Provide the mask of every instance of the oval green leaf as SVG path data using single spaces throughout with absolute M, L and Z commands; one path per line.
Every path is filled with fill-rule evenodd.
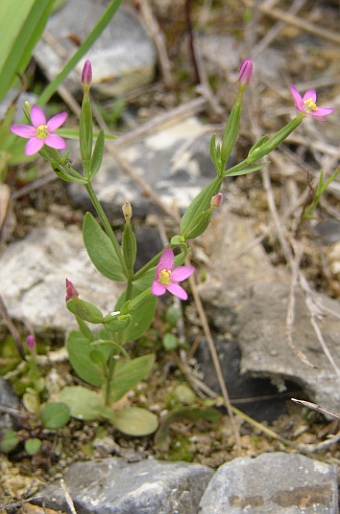
M 156 415 L 150 412 L 145 409 L 137 407 L 123 409 L 115 412 L 116 416 L 114 424 L 117 429 L 124 433 L 128 435 L 135 436 L 143 436 L 148 435 L 152 433 L 157 429 L 158 425 L 158 421 Z
M 70 418 L 70 412 L 68 407 L 65 403 L 57 402 L 52 403 L 47 403 L 41 411 L 41 418 L 43 425 L 47 428 L 55 430 L 60 428 L 66 425 Z

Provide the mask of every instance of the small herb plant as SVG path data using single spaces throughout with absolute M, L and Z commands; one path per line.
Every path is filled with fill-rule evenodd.
M 58 152 L 67 145 L 55 132 L 66 119 L 66 113 L 60 113 L 47 122 L 41 109 L 37 106 L 26 105 L 25 114 L 31 125 L 15 125 L 11 127 L 13 133 L 28 140 L 25 152 L 28 156 L 38 153 L 51 164 L 53 171 L 64 181 L 81 183 L 87 191 L 100 221 L 88 212 L 85 216 L 83 226 L 84 243 L 90 258 L 97 270 L 109 280 L 125 283 L 125 288 L 110 313 L 102 313 L 98 307 L 81 298 L 69 277 L 66 281 L 66 305 L 75 317 L 79 328 L 68 335 L 66 345 L 70 362 L 76 374 L 92 389 L 83 386 L 65 387 L 60 396 L 60 405 L 67 406 L 72 417 L 85 420 L 104 420 L 110 422 L 119 430 L 130 435 L 144 435 L 154 433 L 158 425 L 157 417 L 147 410 L 138 407 L 124 406 L 124 397 L 128 391 L 144 379 L 151 370 L 154 362 L 154 355 L 146 355 L 132 359 L 126 348 L 126 344 L 140 338 L 149 327 L 154 317 L 157 298 L 168 292 L 185 301 L 189 296 L 180 283 L 194 273 L 194 266 L 183 264 L 189 254 L 188 241 L 201 235 L 208 227 L 213 213 L 222 203 L 221 184 L 226 177 L 242 175 L 255 172 L 264 166 L 263 158 L 280 145 L 301 123 L 307 115 L 322 121 L 333 112 L 333 108 L 324 108 L 316 106 L 316 92 L 310 89 L 302 97 L 293 85 L 291 91 L 299 114 L 270 138 L 266 135 L 260 138 L 250 150 L 246 159 L 230 168 L 226 167 L 237 138 L 241 116 L 243 95 L 253 76 L 253 62 L 246 58 L 241 65 L 238 80 L 238 94 L 229 116 L 221 142 L 216 142 L 216 134 L 211 137 L 210 156 L 216 170 L 216 177 L 199 193 L 186 210 L 181 220 L 178 234 L 172 237 L 165 249 L 156 255 L 139 270 L 135 270 L 137 247 L 132 225 L 132 208 L 127 200 L 123 206 L 125 225 L 120 245 L 91 184 L 102 164 L 106 136 L 102 129 L 94 139 L 92 124 L 92 112 L 89 93 L 92 80 L 92 70 L 90 62 L 86 60 L 82 75 L 84 93 L 81 111 L 79 134 L 80 150 L 83 169 L 81 173 L 72 168 L 68 152 L 63 156 Z M 195 419 L 198 415 L 216 419 L 212 413 L 203 414 L 201 409 L 190 410 L 190 406 L 185 406 L 166 418 L 158 435 L 158 442 L 161 446 L 167 439 L 168 423 L 180 417 Z M 166 340 L 163 345 L 175 347 L 174 341 Z

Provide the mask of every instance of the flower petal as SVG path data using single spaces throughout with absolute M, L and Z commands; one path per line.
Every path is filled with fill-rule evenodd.
M 318 107 L 314 112 L 310 114 L 315 114 L 317 116 L 326 116 L 334 112 L 334 108 L 326 108 Z
M 27 142 L 25 149 L 25 154 L 28 156 L 34 155 L 36 153 L 40 151 L 44 144 L 44 140 L 34 137 Z
M 171 293 L 176 296 L 180 299 L 182 300 L 186 300 L 188 299 L 188 295 L 187 293 L 179 284 L 175 283 L 172 283 L 165 287 Z
M 303 97 L 303 102 L 310 100 L 312 100 L 313 103 L 316 103 L 316 97 L 317 99 L 316 91 L 314 89 L 311 89 L 307 90 Z
M 166 291 L 166 287 L 162 284 L 156 280 L 152 283 L 151 289 L 152 293 L 156 296 L 160 296 L 164 294 Z
M 40 125 L 46 125 L 46 118 L 43 111 L 40 106 L 36 105 L 32 105 L 31 111 L 30 115 L 32 124 L 34 127 L 38 127 Z
M 172 270 L 174 266 L 174 253 L 172 249 L 173 248 L 166 248 L 163 253 L 161 257 L 159 262 L 159 266 L 161 266 L 161 269 Z
M 49 132 L 53 132 L 61 126 L 66 120 L 68 116 L 69 115 L 65 112 L 62 112 L 52 117 L 47 123 L 47 127 L 49 131 Z
M 174 269 L 171 274 L 171 281 L 178 282 L 182 281 L 186 279 L 193 274 L 195 270 L 195 266 L 181 266 L 179 267 Z
M 61 150 L 66 148 L 66 144 L 65 140 L 58 135 L 56 134 L 49 134 L 43 141 L 46 145 L 56 149 Z
M 36 129 L 30 125 L 26 125 L 18 124 L 19 125 L 14 125 L 10 127 L 11 132 L 23 138 L 30 138 L 35 137 L 36 133 Z
M 293 96 L 296 103 L 301 104 L 303 100 L 300 94 L 296 88 L 293 84 L 290 85 L 290 89 L 292 96 Z

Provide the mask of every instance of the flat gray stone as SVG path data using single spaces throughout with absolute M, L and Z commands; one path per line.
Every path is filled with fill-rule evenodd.
M 240 514 L 244 513 L 259 514 L 338 514 L 337 467 L 334 465 L 330 465 L 299 455 L 279 453 L 264 454 L 254 459 L 246 457 L 238 458 L 221 466 L 211 480 L 201 500 L 198 512 L 202 514 Z
M 270 378 L 284 388 L 284 380 L 288 380 L 299 385 L 309 396 L 311 400 L 329 410 L 340 411 L 340 379 L 324 353 L 311 322 L 311 316 L 303 295 L 298 289 L 296 293 L 295 316 L 292 338 L 297 349 L 303 352 L 314 367 L 310 367 L 300 360 L 287 342 L 286 322 L 289 293 L 290 276 L 286 268 L 273 267 L 261 244 L 251 246 L 256 238 L 251 225 L 251 219 L 238 216 L 232 212 L 233 202 L 237 205 L 238 199 L 231 195 L 218 211 L 206 233 L 199 239 L 209 258 L 206 270 L 206 281 L 198 286 L 210 323 L 222 333 L 231 334 L 240 344 L 242 356 L 240 373 L 259 378 Z M 340 367 L 340 305 L 337 301 L 313 292 L 316 299 L 329 314 L 324 316 L 318 321 L 322 335 L 335 362 Z
M 295 313 L 295 321 L 292 335 L 295 346 L 304 354 L 314 367 L 309 366 L 301 361 L 288 344 L 286 334 L 286 322 L 289 288 L 280 282 L 268 284 L 257 283 L 252 289 L 251 299 L 243 306 L 239 313 L 240 322 L 240 330 L 238 336 L 242 352 L 241 373 L 249 373 L 253 376 L 280 377 L 290 380 L 300 385 L 309 396 L 311 400 L 325 408 L 338 412 L 340 408 L 340 379 L 325 354 L 318 339 L 310 320 L 310 313 L 306 306 L 304 295 L 298 290 L 296 294 Z M 330 315 L 318 321 L 325 342 L 335 362 L 340 364 L 340 306 L 338 302 L 320 294 L 316 297 L 330 312 L 334 312 L 338 317 Z
M 8 407 L 11 409 L 18 409 L 19 405 L 19 401 L 17 397 L 13 392 L 11 385 L 0 376 L 0 406 Z M 2 428 L 13 429 L 16 421 L 9 413 L 2 412 L 0 415 L 0 433 Z
M 135 171 L 147 184 L 151 185 L 164 205 L 173 208 L 174 202 L 177 208 L 184 210 L 207 183 L 217 175 L 209 156 L 209 144 L 210 136 L 202 135 L 203 127 L 197 118 L 192 117 L 159 131 L 143 140 L 125 147 L 121 152 L 125 160 L 129 162 Z M 93 181 L 93 187 L 106 212 L 110 216 L 121 216 L 121 207 L 127 199 L 133 207 L 134 216 L 144 217 L 155 209 L 153 205 L 124 170 L 119 169 L 110 155 L 105 155 L 100 171 Z M 69 185 L 69 190 L 74 202 L 86 210 L 90 208 L 89 200 L 85 190 L 81 185 L 74 183 Z M 177 158 L 174 163 L 172 160 L 177 151 Z M 192 145 L 186 146 L 191 141 Z
M 154 76 L 157 57 L 156 50 L 146 31 L 137 18 L 120 8 L 109 24 L 88 52 L 76 67 L 63 84 L 68 89 L 74 94 L 81 90 L 80 80 L 83 64 L 87 58 L 91 61 L 93 69 L 93 89 L 107 96 L 119 95 L 143 86 L 151 82 Z M 35 58 L 49 80 L 53 80 L 77 49 L 76 44 L 71 40 L 84 40 L 104 11 L 106 6 L 101 2 L 94 2 L 90 0 L 68 0 L 59 10 L 52 14 L 47 24 L 46 31 L 52 41 L 48 43 L 43 37 L 37 45 L 34 52 Z
M 199 285 L 199 291 L 205 306 L 206 311 L 213 326 L 217 327 L 221 333 L 232 333 L 237 339 L 240 327 L 243 322 L 238 312 L 251 296 L 252 286 L 260 282 L 266 284 L 280 281 L 289 281 L 289 276 L 287 270 L 273 267 L 262 245 L 255 245 L 248 251 L 244 252 L 245 249 L 252 245 L 256 237 L 252 229 L 252 222 L 250 218 L 239 216 L 232 211 L 234 207 L 239 206 L 240 198 L 235 196 L 231 193 L 226 193 L 226 197 L 220 209 L 216 212 L 208 229 L 200 238 L 200 242 L 209 259 L 208 263 L 204 270 L 206 274 L 206 280 Z
M 73 464 L 64 475 L 64 479 L 73 501 L 78 514 L 196 514 L 200 499 L 213 473 L 211 469 L 203 465 L 180 462 L 161 462 L 150 459 L 128 464 L 122 459 L 114 457 L 97 462 L 93 461 Z M 63 489 L 57 483 L 46 488 L 41 494 L 40 502 L 46 506 L 58 510 L 68 511 Z
M 75 318 L 67 309 L 65 303 L 65 278 L 71 280 L 80 294 L 81 298 L 95 304 L 105 313 L 112 311 L 121 291 L 121 285 L 113 282 L 101 275 L 95 268 L 88 257 L 83 241 L 81 230 L 76 226 L 60 229 L 47 226 L 42 228 L 35 229 L 24 239 L 8 246 L 0 256 L 0 293 L 4 300 L 10 316 L 15 319 L 22 320 L 24 316 L 30 321 L 37 333 L 52 330 L 68 331 L 76 326 Z

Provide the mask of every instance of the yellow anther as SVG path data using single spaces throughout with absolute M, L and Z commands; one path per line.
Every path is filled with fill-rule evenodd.
M 160 283 L 166 286 L 167 285 L 169 285 L 171 281 L 170 276 L 171 278 L 171 270 L 168 270 L 164 269 L 160 271 L 159 280 Z
M 49 134 L 48 130 L 47 125 L 41 125 L 36 128 L 36 137 L 40 139 L 45 139 L 48 135 Z
M 317 110 L 317 106 L 314 101 L 310 98 L 306 100 L 304 101 L 306 102 L 304 102 L 309 110 L 313 111 Z

